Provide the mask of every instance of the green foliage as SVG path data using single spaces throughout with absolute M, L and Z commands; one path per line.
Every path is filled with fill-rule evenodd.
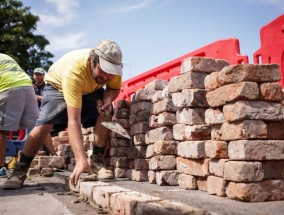
M 36 29 L 36 24 L 40 17 L 35 16 L 30 13 L 30 7 L 24 7 L 21 1 L 14 0 L 0 0 L 0 53 L 4 53 L 14 58 L 25 71 L 30 75 L 35 67 L 41 67 L 47 70 L 52 63 L 49 59 L 54 56 L 49 52 L 44 50 L 45 46 L 49 44 L 49 42 L 44 36 L 40 35 L 34 35 L 33 33 Z

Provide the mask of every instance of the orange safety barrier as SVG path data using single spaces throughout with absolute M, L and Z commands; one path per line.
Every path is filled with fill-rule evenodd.
M 282 79 L 279 83 L 283 86 L 281 87 L 284 88 L 284 79 L 283 81 L 284 75 L 284 15 L 281 15 L 271 22 L 261 28 L 260 32 L 260 36 L 261 46 L 253 55 L 254 59 L 254 63 L 270 64 L 274 63 L 278 64 L 281 72 Z
M 240 51 L 239 40 L 234 38 L 219 40 L 201 48 L 187 54 L 153 69 L 132 78 L 123 82 L 121 91 L 118 97 L 114 103 L 116 107 L 117 100 L 131 100 L 131 96 L 139 89 L 142 89 L 148 83 L 152 81 L 157 79 L 164 80 L 168 80 L 171 78 L 180 74 L 180 67 L 183 59 L 185 59 L 191 56 L 198 56 L 214 58 L 227 60 L 231 64 L 248 63 L 248 56 L 244 55 L 240 55 Z

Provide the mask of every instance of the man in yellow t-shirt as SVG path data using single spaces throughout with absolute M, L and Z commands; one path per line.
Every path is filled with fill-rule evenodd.
M 29 128 L 29 129 L 33 128 L 35 124 L 38 117 L 38 111 L 37 102 L 32 84 L 32 80 L 16 62 L 13 58 L 5 54 L 0 53 L 0 176 L 5 176 L 6 172 L 4 167 L 5 163 L 6 141 L 6 131 L 17 131 L 18 129 Z
M 122 53 L 120 47 L 114 42 L 110 40 L 101 40 L 94 49 L 84 49 L 72 51 L 64 55 L 50 67 L 48 72 L 45 76 L 46 87 L 44 88 L 42 102 L 38 120 L 35 127 L 30 133 L 30 137 L 23 148 L 21 157 L 17 165 L 17 171 L 13 171 L 3 185 L 4 189 L 16 189 L 22 187 L 26 176 L 26 172 L 36 154 L 41 147 L 38 143 L 43 142 L 44 138 L 49 134 L 54 125 L 64 126 L 68 126 L 68 130 L 69 140 L 75 157 L 76 163 L 75 167 L 70 177 L 70 181 L 72 185 L 76 185 L 81 175 L 85 171 L 93 175 L 93 171 L 88 163 L 86 157 L 84 150 L 81 128 L 81 124 L 85 127 L 95 126 L 95 146 L 94 151 L 95 157 L 99 157 L 103 154 L 109 135 L 109 130 L 101 125 L 105 115 L 105 111 L 112 112 L 112 103 L 117 97 L 120 91 L 122 79 Z M 113 178 L 113 172 L 105 168 L 103 159 L 97 159 L 98 173 L 98 179 Z

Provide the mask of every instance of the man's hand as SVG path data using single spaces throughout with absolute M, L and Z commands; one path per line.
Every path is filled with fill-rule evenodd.
M 70 176 L 70 180 L 73 185 L 76 185 L 77 184 L 81 174 L 86 171 L 87 172 L 91 175 L 93 174 L 93 172 L 91 168 L 86 159 L 83 159 L 76 161 L 76 164 L 74 169 L 71 175 Z
M 112 101 L 109 101 L 103 102 L 100 100 L 98 100 L 97 103 L 97 109 L 100 115 L 104 116 L 105 113 L 104 112 L 106 109 L 109 113 L 110 112 L 112 111 L 112 107 L 111 105 Z

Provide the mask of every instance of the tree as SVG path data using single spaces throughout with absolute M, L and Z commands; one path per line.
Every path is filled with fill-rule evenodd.
M 45 46 L 49 44 L 49 42 L 44 36 L 40 35 L 35 35 L 33 33 L 36 29 L 36 24 L 39 20 L 39 16 L 35 16 L 30 13 L 30 7 L 23 7 L 22 1 L 14 0 L 0 0 L 0 52 L 8 55 L 14 58 L 21 67 L 31 76 L 33 69 L 37 67 L 41 67 L 47 70 L 52 63 L 49 59 L 53 57 L 51 53 L 45 50 Z

